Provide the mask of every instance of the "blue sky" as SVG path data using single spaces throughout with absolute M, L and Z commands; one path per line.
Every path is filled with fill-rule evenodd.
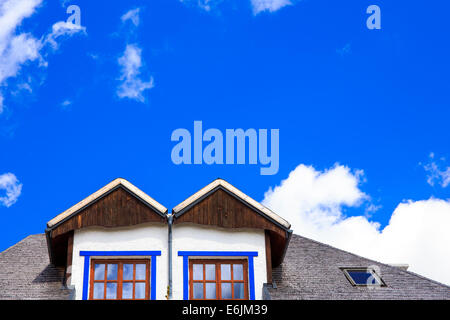
M 1 217 L 0 250 L 5 249 L 30 234 L 43 232 L 47 221 L 117 177 L 125 178 L 170 209 L 218 176 L 225 179 L 258 201 L 262 201 L 292 222 L 297 219 L 298 232 L 367 256 L 405 259 L 412 264 L 416 271 L 450 284 L 450 278 L 422 263 L 421 252 L 431 251 L 426 246 L 405 256 L 396 255 L 405 246 L 415 246 L 415 241 L 422 243 L 425 232 L 399 229 L 390 239 L 411 239 L 386 256 L 368 248 L 350 247 L 355 238 L 325 238 L 322 231 L 330 227 L 315 218 L 325 215 L 338 224 L 352 216 L 365 221 L 350 231 L 358 234 L 370 223 L 374 237 L 362 243 L 380 244 L 394 212 L 409 222 L 408 213 L 419 211 L 417 221 L 427 221 L 428 231 L 437 225 L 446 229 L 428 245 L 435 249 L 434 264 L 448 253 L 446 231 L 450 226 L 449 181 L 450 133 L 448 126 L 450 115 L 450 70 L 447 14 L 450 4 L 415 1 L 337 1 L 233 0 L 163 0 L 118 2 L 77 0 L 71 1 L 19 0 L 31 10 L 13 19 L 6 19 L 14 8 L 5 5 L 12 1 L 2 0 L 0 24 L 10 26 L 9 33 L 0 34 L 0 91 L 2 99 L 0 118 L 0 212 Z M 280 129 L 280 168 L 276 175 L 262 176 L 258 165 L 174 165 L 170 156 L 175 143 L 169 139 L 176 128 L 192 129 L 195 120 L 202 120 L 204 128 L 231 129 Z M 303 189 L 308 174 L 314 187 L 314 203 L 298 205 L 300 212 L 285 212 L 280 202 L 299 201 L 283 193 L 290 180 L 294 191 Z M 381 8 L 381 30 L 368 30 L 366 8 L 374 3 Z M 64 23 L 70 15 L 65 10 L 72 3 L 81 8 L 81 28 L 72 29 Z M 13 56 L 12 40 L 24 34 L 34 51 L 17 50 Z M 302 225 L 312 224 L 319 231 L 308 234 L 311 229 L 302 229 Z M 444 269 L 450 266 L 450 261 L 444 261 Z

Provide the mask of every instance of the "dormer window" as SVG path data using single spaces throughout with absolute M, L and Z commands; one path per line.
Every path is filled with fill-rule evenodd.
M 240 300 L 249 299 L 248 290 L 248 265 L 247 260 L 225 260 L 220 259 L 216 260 L 208 259 L 202 260 L 193 258 L 190 262 L 190 299 L 195 300 Z
M 150 291 L 150 262 L 148 259 L 136 260 L 121 260 L 97 259 L 92 261 L 91 268 L 90 299 L 97 300 L 148 300 Z
M 342 268 L 345 275 L 349 281 L 353 286 L 385 286 L 384 282 L 374 269 L 369 267 L 370 268 Z

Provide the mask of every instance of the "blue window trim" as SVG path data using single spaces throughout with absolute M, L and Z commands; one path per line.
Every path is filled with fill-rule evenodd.
M 183 299 L 188 301 L 189 297 L 189 289 L 188 270 L 189 266 L 188 261 L 190 256 L 215 256 L 213 257 L 222 256 L 244 256 L 248 258 L 249 284 L 249 300 L 255 300 L 255 291 L 254 268 L 254 257 L 258 257 L 258 252 L 248 251 L 184 251 L 178 251 L 178 256 L 183 256 Z
M 150 285 L 151 289 L 150 298 L 152 300 L 156 300 L 156 256 L 161 256 L 161 251 L 80 251 L 80 256 L 84 256 L 83 287 L 82 299 L 87 300 L 88 296 L 89 276 L 90 264 L 90 260 L 91 256 L 151 256 L 151 280 Z

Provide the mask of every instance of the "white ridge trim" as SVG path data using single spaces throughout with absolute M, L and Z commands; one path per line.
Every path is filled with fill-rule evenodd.
M 276 214 L 272 211 L 247 195 L 226 181 L 222 179 L 217 179 L 212 182 L 173 208 L 173 213 L 175 214 L 181 211 L 218 186 L 221 186 L 242 200 L 260 211 L 270 218 L 277 222 L 288 229 L 292 226 L 290 223 Z
M 67 210 L 63 212 L 51 220 L 47 223 L 47 227 L 51 227 L 55 225 L 63 220 L 67 218 L 82 208 L 88 205 L 119 185 L 121 185 L 150 205 L 160 212 L 161 214 L 165 214 L 167 212 L 167 208 L 162 205 L 125 179 L 119 178 L 114 180 L 105 186 L 73 206 Z

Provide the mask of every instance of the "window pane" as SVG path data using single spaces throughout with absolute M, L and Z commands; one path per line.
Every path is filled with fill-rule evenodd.
M 136 280 L 145 280 L 146 278 L 146 264 L 136 264 Z
M 231 283 L 222 283 L 221 286 L 221 293 L 222 299 L 230 299 L 232 298 L 231 291 Z
M 229 264 L 222 264 L 221 267 L 221 279 L 224 280 L 231 280 L 231 265 Z
M 123 280 L 133 280 L 133 264 L 123 264 Z
M 215 280 L 215 265 L 213 264 L 206 264 L 205 267 L 205 271 L 206 275 L 205 276 L 206 280 Z
M 95 272 L 94 279 L 97 280 L 104 280 L 105 274 L 105 264 L 95 264 Z
M 106 299 L 117 299 L 117 283 L 107 283 L 107 286 Z
M 243 265 L 239 264 L 234 264 L 233 267 L 233 279 L 236 280 L 243 280 Z
M 206 299 L 216 299 L 216 283 L 206 283 Z
M 376 278 L 374 277 L 370 271 L 364 271 L 348 270 L 348 273 L 356 284 L 361 285 L 375 285 L 380 284 Z
M 133 283 L 123 283 L 122 286 L 122 298 L 125 299 L 132 299 L 133 297 Z
M 234 283 L 234 299 L 244 299 L 244 283 Z
M 135 299 L 145 299 L 145 295 L 146 283 L 135 283 Z
M 118 265 L 116 264 L 108 264 L 107 267 L 107 280 L 117 280 L 118 269 Z
M 194 264 L 193 267 L 193 280 L 203 280 L 203 264 Z
M 96 299 L 103 299 L 104 297 L 104 283 L 94 283 L 94 289 L 93 298 Z
M 196 299 L 203 299 L 203 283 L 193 283 L 193 298 Z

